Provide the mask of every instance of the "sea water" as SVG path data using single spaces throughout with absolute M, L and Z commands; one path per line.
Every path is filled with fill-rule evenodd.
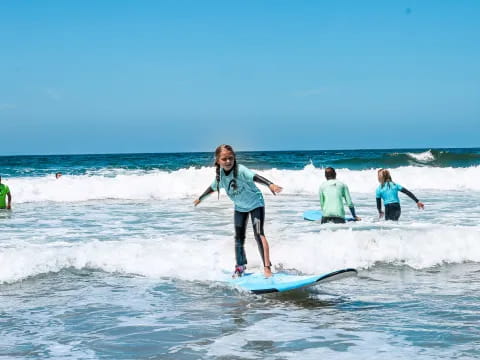
M 213 194 L 195 208 L 192 201 L 210 185 L 215 176 L 212 153 L 39 156 L 0 157 L 0 174 L 13 195 L 12 211 L 0 209 L 0 359 L 322 359 L 480 359 L 480 149 L 396 149 L 390 150 L 259 152 L 239 152 L 238 161 L 284 188 L 276 197 L 260 184 L 266 203 L 266 233 L 275 270 L 303 274 L 320 274 L 351 266 L 359 271 L 358 276 L 295 292 L 258 296 L 231 287 L 224 282 L 234 269 L 233 205 L 224 193 Z M 349 186 L 360 222 L 337 225 L 303 221 L 303 210 L 319 209 L 318 188 L 324 177 L 324 166 L 335 166 L 338 178 Z M 399 222 L 379 221 L 375 202 L 376 170 L 381 167 L 390 168 L 393 179 L 414 193 L 425 205 L 425 211 L 418 210 L 413 201 L 401 193 L 402 214 Z M 246 242 L 249 271 L 261 270 L 261 260 L 249 227 Z M 64 173 L 60 179 L 54 179 L 57 171 Z

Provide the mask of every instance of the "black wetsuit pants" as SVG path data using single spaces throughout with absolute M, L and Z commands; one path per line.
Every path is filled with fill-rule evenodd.
M 240 212 L 235 210 L 234 215 L 235 237 L 235 243 L 236 265 L 243 265 L 247 264 L 247 260 L 244 248 L 247 224 L 249 215 L 250 215 L 253 227 L 254 235 L 264 266 L 269 265 L 265 263 L 264 249 L 261 235 L 264 236 L 264 231 L 265 207 L 260 207 L 254 209 L 249 212 Z
M 322 224 L 329 223 L 341 224 L 345 223 L 345 219 L 341 217 L 331 216 L 324 216 L 323 218 L 322 216 L 321 222 Z
M 385 220 L 392 220 L 397 221 L 399 218 L 401 214 L 401 208 L 399 203 L 391 203 L 385 205 Z

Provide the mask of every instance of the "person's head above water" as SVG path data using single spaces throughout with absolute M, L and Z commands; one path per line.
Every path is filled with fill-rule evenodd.
M 62 175 L 62 173 L 61 172 L 57 172 L 55 175 L 56 179 L 60 178 Z
M 224 169 L 225 172 L 230 172 L 233 168 L 233 179 L 232 188 L 235 189 L 237 188 L 236 180 L 237 176 L 238 168 L 236 159 L 236 155 L 233 149 L 230 145 L 222 144 L 217 147 L 215 151 L 215 156 L 216 178 L 217 184 L 221 183 L 220 182 L 220 168 Z M 219 197 L 220 190 L 217 186 L 218 195 Z
M 223 168 L 225 171 L 229 171 L 236 166 L 236 155 L 233 149 L 230 145 L 222 144 L 216 148 L 215 153 L 215 166 Z
M 326 169 L 325 167 L 325 176 L 327 180 L 336 179 L 336 174 L 335 169 L 331 167 L 327 167 Z
M 379 169 L 377 173 L 378 177 L 378 180 L 380 184 L 383 184 L 387 182 L 392 182 L 392 179 L 389 171 L 385 169 L 381 168 L 383 169 Z

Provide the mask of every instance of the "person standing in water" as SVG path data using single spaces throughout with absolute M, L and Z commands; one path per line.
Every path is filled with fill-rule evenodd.
M 257 182 L 267 186 L 274 195 L 281 192 L 282 188 L 261 176 L 255 173 L 243 165 L 237 163 L 235 152 L 231 146 L 223 144 L 217 147 L 215 151 L 215 157 L 216 177 L 212 183 L 199 198 L 194 201 L 195 207 L 209 195 L 216 191 L 219 193 L 221 188 L 225 189 L 228 196 L 234 203 L 235 248 L 236 264 L 233 276 L 235 277 L 242 276 L 246 268 L 247 260 L 244 248 L 246 229 L 249 215 L 253 226 L 254 235 L 264 266 L 264 273 L 266 277 L 272 276 L 269 249 L 269 245 L 264 233 L 265 207 L 264 199 L 262 193 L 254 183 Z
M 393 182 L 389 171 L 385 169 L 379 169 L 377 175 L 380 184 L 376 190 L 376 203 L 379 214 L 379 218 L 385 216 L 385 220 L 392 220 L 397 221 L 401 214 L 400 201 L 398 195 L 399 191 L 407 195 L 416 202 L 418 208 L 424 210 L 424 204 L 417 199 L 414 194 L 399 184 Z M 382 211 L 382 199 L 385 207 L 385 212 Z
M 325 175 L 326 181 L 321 184 L 319 191 L 320 203 L 323 215 L 322 218 L 321 223 L 334 223 L 341 224 L 345 223 L 345 219 L 344 200 L 348 207 L 355 221 L 362 220 L 356 215 L 353 203 L 351 199 L 348 187 L 343 183 L 337 180 L 336 179 L 336 173 L 335 169 L 331 167 L 327 167 L 325 170 Z
M 11 209 L 11 202 L 12 198 L 11 193 L 9 187 L 1 182 L 1 175 L 0 178 L 0 209 Z M 8 201 L 5 200 L 8 199 Z

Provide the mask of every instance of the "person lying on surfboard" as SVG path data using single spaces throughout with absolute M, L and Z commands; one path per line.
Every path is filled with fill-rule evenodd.
M 221 188 L 225 189 L 228 196 L 234 203 L 235 248 L 236 262 L 234 277 L 242 276 L 246 268 L 247 261 L 244 246 L 248 216 L 250 215 L 253 226 L 254 234 L 263 263 L 264 267 L 264 273 L 266 277 L 272 276 L 269 252 L 269 246 L 264 233 L 265 205 L 262 193 L 254 183 L 257 182 L 266 185 L 274 195 L 282 191 L 282 187 L 275 184 L 250 170 L 246 167 L 237 163 L 235 153 L 233 149 L 230 145 L 219 145 L 215 151 L 215 158 L 216 176 L 213 182 L 205 191 L 201 196 L 194 201 L 195 207 L 204 199 L 213 192 L 218 191 L 218 197 Z
M 331 167 L 327 167 L 325 170 L 325 177 L 328 180 L 321 184 L 319 191 L 320 203 L 323 215 L 321 223 L 345 223 L 344 199 L 349 208 L 353 218 L 356 222 L 362 219 L 356 216 L 354 206 L 351 199 L 348 187 L 343 183 L 337 180 L 336 179 L 336 174 L 335 169 Z
M 417 199 L 413 193 L 400 185 L 393 182 L 389 171 L 385 169 L 380 169 L 377 174 L 378 176 L 378 180 L 380 184 L 376 190 L 376 201 L 380 219 L 385 215 L 385 220 L 392 220 L 396 221 L 399 219 L 401 212 L 400 201 L 398 195 L 399 191 L 407 195 L 416 202 L 418 208 L 424 210 L 424 204 Z M 381 204 L 382 198 L 385 206 L 385 212 L 382 211 Z

